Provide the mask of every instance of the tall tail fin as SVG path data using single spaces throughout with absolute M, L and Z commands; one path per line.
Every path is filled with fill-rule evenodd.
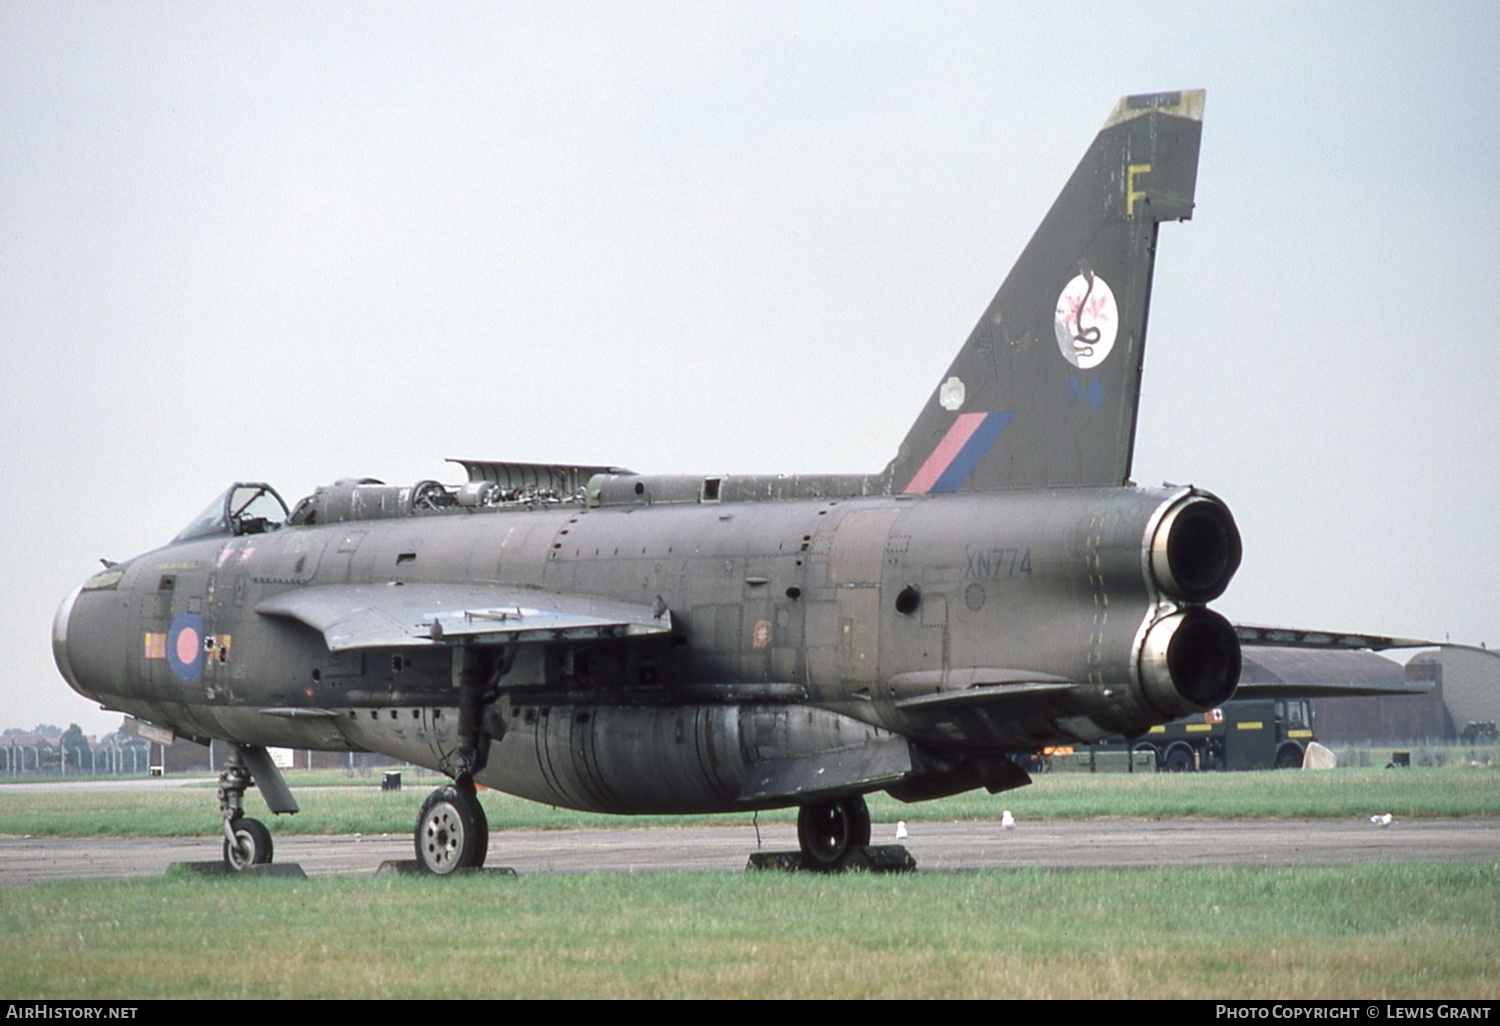
M 1130 475 L 1147 317 L 1158 223 L 1192 216 L 1205 92 L 1199 90 L 1122 97 L 885 470 L 886 486 L 893 492 L 946 492 L 1075 485 L 1122 485 Z

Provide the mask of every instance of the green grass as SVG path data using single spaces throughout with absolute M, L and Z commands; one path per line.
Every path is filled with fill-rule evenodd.
M 1500 767 L 1451 767 L 1402 770 L 1116 775 L 1058 774 L 1039 777 L 1031 787 L 992 796 L 982 791 L 908 806 L 880 793 L 869 797 L 875 822 L 994 819 L 1005 809 L 1024 819 L 1137 818 L 1346 818 L 1388 812 L 1405 819 L 1500 815 Z M 0 787 L 0 833 L 46 836 L 194 836 L 213 827 L 218 810 L 212 788 L 187 788 L 159 791 L 27 793 Z M 411 829 L 422 800 L 439 779 L 410 780 L 401 792 L 381 792 L 376 781 L 342 787 L 310 786 L 294 772 L 288 779 L 304 811 L 295 816 L 273 817 L 276 834 L 405 833 Z M 678 817 L 618 817 L 560 810 L 494 792 L 481 794 L 492 829 L 564 829 L 593 826 L 647 826 L 749 822 L 750 814 Z M 248 814 L 272 821 L 256 791 L 245 798 Z M 794 811 L 761 812 L 760 822 L 791 822 Z
M 1101 817 L 1164 818 L 1335 818 L 1387 812 L 1406 818 L 1438 818 L 1500 815 L 1500 766 L 1454 766 L 1403 770 L 1262 771 L 1233 773 L 1120 775 L 1056 774 L 1037 778 L 1033 787 L 985 799 L 991 809 L 997 802 L 1034 818 L 1096 818 Z M 968 802 L 975 799 L 960 795 L 958 800 Z
M 903 875 L 673 874 L 289 881 L 171 877 L 118 883 L 89 881 L 7 890 L 0 901 L 0 998 L 326 997 L 734 997 L 1395 998 L 1500 999 L 1500 866 L 1405 863 L 1337 869 L 1164 869 L 1060 872 L 1039 870 Z

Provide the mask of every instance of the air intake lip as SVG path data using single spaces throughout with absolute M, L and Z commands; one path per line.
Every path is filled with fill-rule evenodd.
M 1238 568 L 1242 557 L 1242 542 L 1232 514 L 1222 502 L 1211 495 L 1196 493 L 1177 503 L 1163 516 L 1152 537 L 1149 559 L 1151 577 L 1161 592 L 1181 602 L 1208 603 L 1223 594 Z
M 1173 718 L 1214 708 L 1230 698 L 1238 684 L 1241 667 L 1241 650 L 1235 630 L 1224 617 L 1208 609 L 1195 607 L 1165 617 L 1151 626 L 1143 643 L 1140 658 L 1141 683 L 1146 700 L 1165 717 Z
M 60 673 L 74 690 L 86 694 L 72 668 L 68 650 L 68 631 L 74 606 L 83 589 L 83 585 L 79 585 L 70 592 L 57 609 L 53 621 L 52 640 L 54 660 Z

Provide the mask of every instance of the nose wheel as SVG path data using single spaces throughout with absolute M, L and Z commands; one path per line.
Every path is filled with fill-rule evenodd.
M 234 872 L 243 871 L 255 865 L 272 863 L 273 843 L 269 830 L 258 820 L 251 818 L 240 818 L 232 824 L 233 843 L 227 836 L 224 842 L 224 861 Z
M 454 785 L 437 789 L 424 802 L 418 817 L 415 833 L 415 851 L 418 864 L 423 871 L 437 875 L 448 875 L 461 869 L 482 867 L 488 849 L 488 830 L 487 817 L 471 786 Z
M 867 804 L 861 795 L 854 795 L 802 805 L 798 818 L 798 836 L 801 854 L 808 865 L 829 868 L 839 865 L 854 849 L 869 845 L 871 838 L 871 823 Z

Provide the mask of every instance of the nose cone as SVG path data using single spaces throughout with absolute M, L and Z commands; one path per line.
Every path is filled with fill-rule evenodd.
M 60 673 L 73 689 L 81 693 L 85 692 L 72 668 L 68 650 L 68 634 L 74 606 L 83 588 L 81 584 L 72 590 L 60 605 L 54 618 L 52 633 L 52 642 L 54 658 Z
M 133 646 L 131 640 L 129 594 L 126 578 L 129 566 L 118 563 L 98 573 L 70 592 L 60 605 L 53 620 L 52 637 L 54 659 L 61 675 L 76 692 L 109 707 L 113 697 L 132 693 L 130 653 L 140 651 L 139 634 Z

